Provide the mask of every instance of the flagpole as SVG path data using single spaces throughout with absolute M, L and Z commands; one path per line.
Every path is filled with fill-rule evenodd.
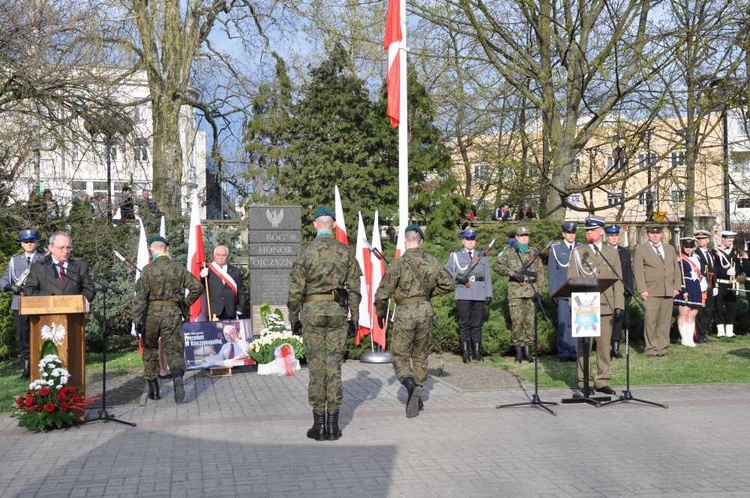
M 406 0 L 400 0 L 400 20 L 402 36 L 399 44 L 399 125 L 399 216 L 400 232 L 403 232 L 409 223 L 409 210 L 408 201 L 409 197 L 408 186 L 408 134 L 407 83 L 408 79 L 407 72 L 407 56 L 408 52 L 407 45 Z

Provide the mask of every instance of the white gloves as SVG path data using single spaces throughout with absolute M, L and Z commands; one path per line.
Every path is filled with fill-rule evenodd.
M 716 287 L 714 287 L 713 290 L 713 295 L 715 298 L 718 294 L 719 289 Z
M 209 273 L 209 269 L 207 268 L 202 268 L 200 274 L 201 278 L 203 278 L 207 277 Z
M 727 271 L 727 275 L 730 276 L 734 276 L 736 275 L 736 271 L 734 267 L 730 267 Z

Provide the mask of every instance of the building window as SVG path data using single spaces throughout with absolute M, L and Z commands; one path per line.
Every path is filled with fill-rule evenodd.
M 474 170 L 473 175 L 476 180 L 489 180 L 489 166 L 485 164 L 474 165 Z
M 649 153 L 638 153 L 638 167 L 641 169 L 645 169 L 650 166 L 651 167 L 656 167 L 656 160 L 657 156 L 655 152 L 651 152 Z
M 580 158 L 575 158 L 573 164 L 571 171 L 572 176 L 573 175 L 579 175 L 581 172 L 581 162 Z
M 73 199 L 80 198 L 81 194 L 87 193 L 87 181 L 71 181 L 72 197 Z
M 687 191 L 686 189 L 678 188 L 673 188 L 670 192 L 670 203 L 674 205 L 680 204 L 684 204 Z
M 671 164 L 673 168 L 682 167 L 686 167 L 686 152 L 683 150 L 679 151 L 673 151 L 671 154 Z
M 623 196 L 621 191 L 612 191 L 607 193 L 607 202 L 609 207 L 618 205 L 622 203 Z
M 148 141 L 143 138 L 139 138 L 135 140 L 134 149 L 134 157 L 136 161 L 148 161 Z
M 740 209 L 746 209 L 750 208 L 750 198 L 739 198 L 737 202 L 737 208 Z
M 646 206 L 649 196 L 651 196 L 653 203 L 658 203 L 658 192 L 649 191 L 645 192 L 638 193 L 638 206 Z

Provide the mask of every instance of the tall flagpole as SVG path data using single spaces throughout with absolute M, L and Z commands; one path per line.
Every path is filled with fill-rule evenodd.
M 407 76 L 407 55 L 408 51 L 407 44 L 406 0 L 400 0 L 400 20 L 402 37 L 399 43 L 399 157 L 399 220 L 400 228 L 399 233 L 403 233 L 409 222 L 409 209 L 408 202 L 409 198 L 408 183 L 408 141 Z

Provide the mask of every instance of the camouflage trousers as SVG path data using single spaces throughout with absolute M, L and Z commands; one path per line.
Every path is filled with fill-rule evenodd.
M 427 379 L 428 361 L 428 356 L 432 348 L 433 313 L 430 303 L 420 303 L 397 307 L 395 312 L 391 337 L 391 352 L 393 356 L 393 362 L 395 373 L 399 381 L 403 382 L 406 377 L 413 377 L 417 384 L 424 385 Z
M 161 307 L 149 310 L 146 320 L 145 329 L 145 338 L 143 342 L 144 377 L 148 380 L 157 378 L 159 371 L 158 341 L 161 336 L 162 345 L 166 355 L 170 371 L 180 370 L 184 371 L 185 367 L 184 360 L 184 342 L 182 330 L 182 318 L 180 310 L 176 307 Z
M 346 316 L 318 316 L 314 311 L 306 313 L 304 306 L 300 316 L 302 322 L 305 351 L 309 373 L 308 400 L 314 412 L 318 413 L 338 411 L 341 405 L 343 396 L 343 385 L 341 375 L 341 367 L 346 349 L 347 329 Z
M 510 317 L 511 321 L 512 341 L 513 346 L 533 345 L 534 329 L 534 316 L 535 310 L 532 298 L 510 298 L 509 303 Z

